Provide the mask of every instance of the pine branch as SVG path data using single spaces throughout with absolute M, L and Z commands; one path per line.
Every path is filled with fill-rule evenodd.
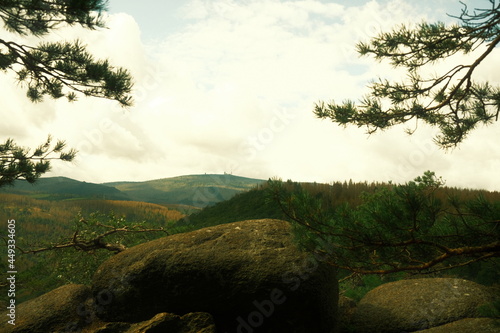
M 342 125 L 353 124 L 359 127 L 366 126 L 368 135 L 384 129 L 413 120 L 418 124 L 419 119 L 440 129 L 440 133 L 434 140 L 439 146 L 446 149 L 456 147 L 479 123 L 488 124 L 497 120 L 500 114 L 500 88 L 474 82 L 473 75 L 476 70 L 500 43 L 500 7 L 491 0 L 491 9 L 477 9 L 471 15 L 465 5 L 460 16 L 461 24 L 447 27 L 442 23 L 431 24 L 423 23 L 414 29 L 410 29 L 403 25 L 388 33 L 383 33 L 373 39 L 368 43 L 357 43 L 357 51 L 362 55 L 373 55 L 376 60 L 388 59 L 393 66 L 407 68 L 409 80 L 399 83 L 380 80 L 370 85 L 370 93 L 358 103 L 346 101 L 341 104 L 320 102 L 315 105 L 314 113 L 318 118 L 327 119 Z M 420 73 L 426 66 L 449 57 L 460 52 L 466 54 L 479 49 L 482 44 L 487 46 L 471 64 L 457 65 L 442 75 L 432 78 L 421 77 Z M 411 135 L 416 130 L 406 130 Z

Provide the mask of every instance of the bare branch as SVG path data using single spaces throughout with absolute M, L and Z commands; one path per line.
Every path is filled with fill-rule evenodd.
M 118 233 L 138 233 L 161 232 L 168 234 L 168 232 L 163 228 L 154 229 L 154 228 L 147 229 L 133 230 L 126 227 L 115 228 L 98 235 L 91 239 L 83 239 L 83 237 L 79 236 L 79 232 L 77 229 L 69 241 L 51 245 L 37 249 L 27 250 L 17 247 L 20 250 L 22 254 L 34 254 L 47 251 L 58 250 L 69 248 L 73 248 L 78 251 L 91 252 L 96 250 L 103 249 L 116 253 L 122 252 L 127 249 L 125 245 L 118 243 L 110 243 L 103 240 L 107 236 Z M 5 237 L 3 241 L 7 241 Z

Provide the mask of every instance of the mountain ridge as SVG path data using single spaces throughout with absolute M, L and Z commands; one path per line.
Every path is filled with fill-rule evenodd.
M 1 188 L 0 193 L 6 193 L 26 195 L 39 199 L 52 200 L 97 199 L 138 201 L 166 205 L 181 205 L 202 208 L 230 198 L 236 194 L 250 189 L 266 181 L 262 180 L 226 174 L 199 174 L 197 175 L 188 175 L 142 181 L 123 181 L 99 183 L 93 183 L 75 180 L 67 177 L 48 177 L 40 178 L 35 184 L 30 184 L 23 180 L 17 180 L 13 186 Z
M 232 175 L 228 174 L 197 174 L 158 179 L 141 182 L 120 182 L 102 183 L 107 186 L 111 186 L 127 194 L 134 200 L 162 204 L 174 203 L 179 204 L 197 207 L 205 207 L 230 198 L 236 194 L 250 189 L 259 184 L 266 182 L 263 180 Z

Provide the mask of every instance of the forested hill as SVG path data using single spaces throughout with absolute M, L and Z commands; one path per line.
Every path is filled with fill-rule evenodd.
M 269 196 L 266 182 L 248 191 L 243 192 L 236 195 L 230 199 L 205 208 L 181 219 L 175 224 L 180 230 L 184 231 L 221 224 L 251 219 L 272 218 L 282 219 L 286 220 L 287 218 L 279 207 Z M 325 197 L 333 205 L 342 203 L 359 204 L 361 193 L 371 191 L 382 184 L 370 183 L 336 182 L 332 184 L 308 183 L 296 183 L 288 181 L 287 185 L 291 188 L 299 185 L 316 197 Z
M 227 223 L 251 219 L 274 218 L 288 220 L 275 201 L 269 197 L 268 185 L 264 183 L 248 191 L 242 192 L 228 200 L 220 202 L 184 217 L 174 224 L 180 232 Z M 329 206 L 333 207 L 347 203 L 352 207 L 359 205 L 362 200 L 362 193 L 371 192 L 379 187 L 388 186 L 388 184 L 380 183 L 373 183 L 335 182 L 331 184 L 309 183 L 297 183 L 289 181 L 285 185 L 291 190 L 299 186 L 315 197 L 322 200 Z M 444 199 L 450 196 L 456 196 L 469 199 L 482 196 L 489 200 L 496 202 L 500 202 L 500 193 L 480 190 L 453 188 L 445 187 L 439 190 L 438 197 Z
M 197 207 L 204 207 L 209 206 L 221 201 L 228 200 L 236 194 L 250 189 L 265 182 L 264 180 L 236 176 L 228 174 L 205 174 L 203 175 L 192 175 L 161 179 L 142 182 L 121 182 L 105 183 L 104 185 L 111 186 L 126 194 L 133 200 L 161 204 L 179 204 Z
M 49 177 L 45 178 L 40 178 L 33 185 L 24 180 L 16 180 L 13 186 L 7 186 L 0 188 L 0 193 L 4 193 L 24 195 L 37 199 L 50 200 L 60 200 L 81 198 L 90 199 L 125 200 L 132 200 L 127 194 L 113 187 L 98 184 L 83 182 L 64 177 Z
M 228 199 L 236 194 L 250 189 L 257 185 L 265 182 L 264 180 L 240 177 L 227 174 L 219 175 L 208 175 L 192 175 L 138 182 L 118 182 L 99 184 L 84 182 L 64 177 L 55 177 L 41 178 L 35 184 L 30 184 L 23 180 L 15 181 L 14 186 L 0 187 L 0 193 L 4 193 L 24 195 L 33 198 L 47 200 L 90 199 L 121 200 L 131 200 L 166 205 L 182 205 L 199 209 Z

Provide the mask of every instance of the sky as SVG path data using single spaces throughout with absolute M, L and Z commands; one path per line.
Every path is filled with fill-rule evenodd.
M 111 64 L 129 69 L 134 78 L 134 106 L 125 110 L 112 101 L 82 97 L 76 102 L 46 99 L 35 105 L 26 99 L 24 90 L 9 73 L 0 74 L 0 139 L 13 138 L 21 146 L 36 147 L 50 134 L 80 152 L 73 163 L 54 161 L 48 176 L 62 176 L 88 182 L 139 181 L 193 174 L 229 174 L 260 179 L 277 178 L 326 183 L 337 181 L 383 181 L 406 182 L 431 169 L 450 186 L 500 190 L 500 124 L 477 128 L 457 149 L 443 151 L 431 141 L 437 130 L 419 124 L 415 135 L 406 135 L 403 126 L 370 135 L 362 128 L 342 127 L 313 115 L 314 104 L 319 101 L 358 100 L 368 92 L 367 84 L 378 77 L 398 79 L 405 74 L 369 57 L 358 57 L 354 45 L 401 24 L 412 24 L 424 21 L 454 21 L 446 13 L 460 15 L 461 6 L 458 1 L 442 0 L 376 0 L 368 1 L 278 0 L 110 0 L 106 16 L 107 28 L 90 31 L 79 27 L 61 28 L 43 40 L 80 39 L 97 58 L 109 58 Z M 500 50 L 496 49 L 478 69 L 476 79 L 500 84 Z M 481 7 L 487 0 L 465 1 L 471 7 Z M 1 30 L 2 36 L 16 40 L 20 38 Z M 29 37 L 26 43 L 38 44 L 39 38 Z M 449 68 L 443 63 L 436 65 L 435 70 Z

